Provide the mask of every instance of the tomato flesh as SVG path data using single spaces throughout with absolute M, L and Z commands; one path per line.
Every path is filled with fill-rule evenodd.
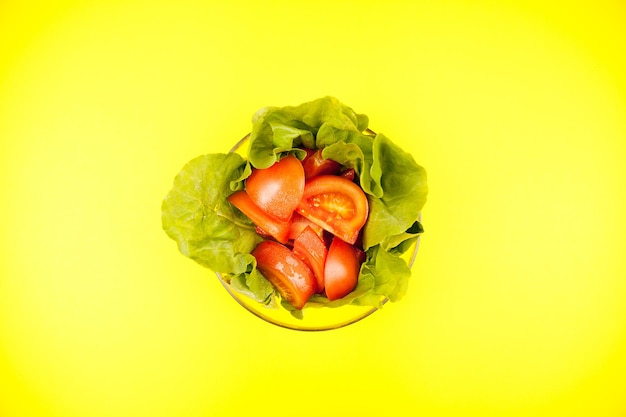
M 358 258 L 358 254 L 353 246 L 345 242 L 339 238 L 335 237 L 330 245 L 326 259 L 324 271 L 324 278 L 325 292 L 328 299 L 332 301 L 343 297 L 350 293 L 356 287 L 361 263 Z
M 356 174 L 354 169 L 352 168 L 350 168 L 344 171 L 339 174 L 340 176 L 347 179 L 351 181 L 355 181 Z
M 316 280 L 310 268 L 288 248 L 276 242 L 267 240 L 262 242 L 252 251 L 252 255 L 256 258 L 258 269 L 261 273 L 276 289 L 284 300 L 288 301 L 294 308 L 301 310 L 308 300 L 315 292 L 317 284 Z
M 311 228 L 321 239 L 323 236 L 323 228 L 320 226 L 312 222 L 298 213 L 294 212 L 292 219 L 288 237 L 290 240 L 294 240 L 299 237 L 306 228 Z
M 323 240 L 312 228 L 307 226 L 301 234 L 294 240 L 293 251 L 294 254 L 299 257 L 307 264 L 314 274 L 317 283 L 316 292 L 321 292 L 324 288 L 324 267 L 328 251 Z
M 243 190 L 239 190 L 227 197 L 227 200 L 242 212 L 257 226 L 257 230 L 260 229 L 274 238 L 281 243 L 286 243 L 288 240 L 289 231 L 291 226 L 291 220 L 283 221 L 272 217 L 255 205 L 249 195 Z
M 337 174 L 340 172 L 342 165 L 333 160 L 322 158 L 322 149 L 310 152 L 303 161 L 303 167 L 306 179 L 309 179 L 321 175 L 332 175 Z
M 297 212 L 319 226 L 336 236 L 351 244 L 355 243 L 361 229 L 367 220 L 369 207 L 366 196 L 360 187 L 348 179 L 333 175 L 320 175 L 306 183 L 302 199 L 296 208 Z
M 299 159 L 292 155 L 290 155 L 278 161 L 268 168 L 264 169 L 253 169 L 252 173 L 246 180 L 245 188 L 247 193 L 255 204 L 264 211 L 271 216 L 281 220 L 288 220 L 291 216 L 303 194 L 305 182 L 304 170 L 302 164 Z
M 274 286 L 282 298 L 297 309 L 302 309 L 313 294 L 323 292 L 330 301 L 345 297 L 356 288 L 361 264 L 365 261 L 365 252 L 360 249 L 361 231 L 367 220 L 369 209 L 367 197 L 359 185 L 354 169 L 345 169 L 335 161 L 324 159 L 321 150 L 306 149 L 307 157 L 301 162 L 291 154 L 265 169 L 254 169 L 246 181 L 244 190 L 234 192 L 227 199 L 253 222 L 259 235 L 266 239 L 251 252 L 256 259 L 258 271 Z

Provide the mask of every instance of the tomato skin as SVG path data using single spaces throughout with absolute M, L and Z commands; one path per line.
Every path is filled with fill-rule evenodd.
M 307 152 L 307 156 L 302 162 L 306 180 L 320 175 L 334 175 L 339 173 L 342 166 L 337 161 L 322 158 L 322 149 L 315 151 Z
M 363 263 L 367 260 L 367 256 L 366 252 L 361 249 L 355 245 L 354 244 L 353 248 L 355 252 L 356 257 L 359 264 L 359 265 Z
M 356 287 L 361 263 L 359 262 L 358 255 L 354 247 L 339 238 L 335 237 L 330 245 L 326 259 L 324 271 L 324 276 L 325 292 L 328 299 L 332 301 L 344 297 Z
M 273 218 L 264 211 L 254 204 L 252 200 L 245 190 L 239 190 L 230 195 L 227 200 L 248 217 L 257 227 L 257 232 L 259 229 L 273 237 L 280 242 L 285 244 L 288 240 L 288 236 L 291 225 L 291 220 L 284 221 Z
M 357 241 L 360 230 L 367 220 L 369 209 L 367 198 L 360 187 L 348 179 L 333 175 L 322 175 L 313 178 L 306 183 L 302 199 L 296 208 L 297 212 L 336 236 L 351 244 Z
M 265 212 L 271 216 L 281 220 L 288 220 L 291 216 L 302 196 L 304 189 L 305 181 L 304 170 L 302 164 L 299 159 L 292 155 L 288 155 L 275 163 L 271 166 L 265 169 L 253 169 L 252 173 L 246 180 L 245 187 L 248 194 L 254 203 Z
M 339 174 L 342 177 L 354 182 L 355 180 L 356 174 L 354 169 L 353 168 L 349 168 Z
M 322 227 L 312 222 L 298 213 L 294 212 L 292 219 L 291 225 L 288 236 L 289 240 L 294 240 L 308 227 L 312 229 L 322 239 L 324 231 Z
M 293 253 L 302 259 L 312 271 L 316 279 L 317 285 L 316 292 L 322 292 L 324 288 L 324 268 L 328 250 L 323 240 L 312 228 L 307 226 L 298 237 L 294 240 L 293 249 Z
M 282 298 L 291 303 L 294 308 L 301 310 L 309 299 L 315 292 L 317 284 L 312 272 L 308 266 L 288 248 L 276 242 L 267 240 L 260 243 L 252 252 L 257 261 L 257 268 L 263 275 L 277 290 L 280 294 Z
M 258 226 L 255 226 L 255 230 L 258 235 L 266 239 L 272 238 L 272 236 L 268 233 Z

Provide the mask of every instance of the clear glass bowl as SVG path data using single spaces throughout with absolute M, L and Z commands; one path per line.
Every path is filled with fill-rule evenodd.
M 312 307 L 304 306 L 302 319 L 295 318 L 289 311 L 281 307 L 275 308 L 268 307 L 232 289 L 229 283 L 225 281 L 221 274 L 216 272 L 217 277 L 234 300 L 251 313 L 264 321 L 283 328 L 301 331 L 323 331 L 341 328 L 355 323 L 375 313 L 380 308 L 369 306 L 360 306 L 346 305 L 339 307 Z M 248 134 L 235 144 L 230 152 L 236 152 L 247 158 L 247 146 L 250 135 Z M 406 252 L 403 256 L 410 268 L 412 268 L 419 247 L 420 235 L 411 249 Z M 381 306 L 389 300 L 385 297 L 381 297 Z M 365 133 L 374 134 L 370 129 Z

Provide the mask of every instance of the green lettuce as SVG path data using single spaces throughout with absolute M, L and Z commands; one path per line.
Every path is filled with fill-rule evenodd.
M 217 272 L 222 272 L 233 288 L 261 302 L 268 304 L 272 303 L 275 292 L 272 286 L 256 269 L 256 260 L 250 253 L 263 239 L 255 232 L 255 227 L 250 220 L 226 200 L 231 193 L 242 187 L 241 180 L 249 175 L 250 169 L 246 161 L 236 153 L 228 154 L 210 154 L 197 157 L 186 164 L 175 178 L 173 187 L 162 202 L 162 226 L 167 235 L 177 242 L 180 252 L 200 264 Z
M 368 120 L 367 116 L 357 114 L 351 109 L 332 97 L 327 97 L 297 106 L 277 107 L 266 107 L 257 111 L 253 117 L 253 124 L 248 157 L 251 164 L 256 168 L 266 168 L 272 165 L 287 153 L 295 153 L 301 160 L 306 154 L 298 147 L 302 146 L 312 149 L 322 148 L 324 144 L 318 144 L 319 139 L 318 130 L 332 127 L 345 131 L 361 132 L 367 128 Z
M 289 153 L 303 159 L 306 154 L 302 147 L 323 150 L 322 155 L 355 170 L 369 203 L 369 215 L 363 231 L 363 247 L 366 252 L 366 261 L 362 264 L 357 287 L 343 299 L 331 301 L 321 294 L 314 295 L 306 305 L 313 307 L 335 307 L 347 304 L 381 306 L 384 300 L 397 301 L 406 293 L 411 273 L 404 256 L 424 231 L 418 219 L 428 193 L 426 171 L 407 153 L 382 134 L 376 134 L 369 130 L 367 116 L 357 113 L 333 97 L 326 97 L 297 106 L 265 107 L 253 115 L 247 160 L 235 153 L 204 155 L 189 162 L 176 177 L 172 188 L 162 203 L 162 225 L 166 233 L 177 242 L 180 252 L 202 265 L 220 273 L 234 289 L 270 306 L 287 308 L 301 318 L 301 312 L 295 311 L 280 300 L 277 292 L 256 269 L 256 261 L 250 253 L 262 239 L 249 219 L 227 202 L 226 197 L 242 187 L 252 168 L 267 168 Z

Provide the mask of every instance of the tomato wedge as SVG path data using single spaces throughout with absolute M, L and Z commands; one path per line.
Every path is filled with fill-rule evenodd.
M 361 263 L 358 258 L 358 254 L 354 247 L 339 238 L 335 237 L 330 245 L 326 259 L 324 271 L 324 278 L 325 292 L 328 299 L 332 301 L 343 297 L 348 294 L 356 287 Z
M 293 253 L 302 259 L 312 271 L 316 279 L 317 285 L 316 292 L 321 292 L 324 288 L 324 267 L 327 254 L 327 249 L 323 240 L 312 228 L 307 226 L 298 237 L 294 240 L 293 249 Z
M 312 229 L 322 239 L 324 231 L 322 227 L 312 222 L 298 213 L 294 212 L 292 219 L 288 237 L 290 240 L 294 240 L 308 227 Z
M 349 243 L 354 244 L 358 238 L 359 232 L 367 220 L 369 208 L 367 198 L 362 190 L 358 185 L 343 177 L 332 175 L 322 175 L 313 178 L 306 183 L 301 201 L 296 208 L 297 212 L 311 221 L 317 224 L 329 232 Z
M 340 176 L 345 178 L 349 180 L 354 182 L 356 174 L 354 169 L 353 168 L 349 168 L 339 174 Z
M 291 220 L 284 221 L 274 218 L 254 204 L 252 200 L 245 190 L 239 190 L 230 195 L 227 200 L 248 217 L 259 229 L 273 237 L 278 241 L 285 244 L 288 240 L 289 231 L 291 226 Z
M 252 173 L 246 180 L 245 187 L 248 194 L 254 203 L 265 212 L 271 216 L 281 220 L 288 220 L 302 197 L 305 183 L 305 178 L 302 164 L 299 159 L 292 155 L 288 155 L 268 168 L 264 169 L 253 169 Z
M 306 179 L 321 175 L 333 175 L 338 174 L 341 168 L 341 164 L 333 160 L 322 158 L 322 149 L 315 151 L 311 151 L 303 161 L 303 167 Z
M 260 243 L 252 252 L 257 261 L 257 268 L 263 275 L 277 290 L 283 299 L 287 301 L 296 309 L 302 309 L 308 300 L 315 292 L 317 284 L 312 272 L 307 265 L 288 248 L 276 242 L 267 240 Z

